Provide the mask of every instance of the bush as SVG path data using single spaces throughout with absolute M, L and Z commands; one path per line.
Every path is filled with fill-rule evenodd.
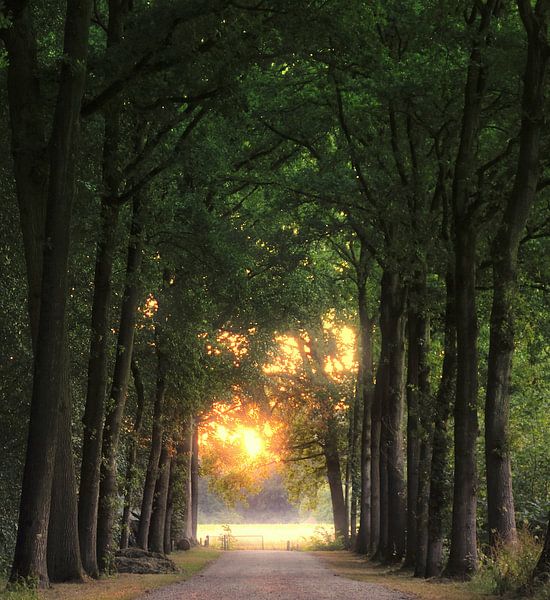
M 337 537 L 325 528 L 320 526 L 315 529 L 314 535 L 305 540 L 304 548 L 311 551 L 318 550 L 327 550 L 332 551 L 345 549 L 345 543 L 343 537 Z
M 38 592 L 31 587 L 21 584 L 11 584 L 7 590 L 5 587 L 7 582 L 0 580 L 0 600 L 39 600 Z
M 541 544 L 539 540 L 526 530 L 518 532 L 518 545 L 502 545 L 497 548 L 496 552 L 488 555 L 481 554 L 480 569 L 473 579 L 472 584 L 476 589 L 484 593 L 502 595 L 510 593 L 517 593 L 524 594 L 532 591 L 532 574 L 541 550 Z M 542 596 L 537 595 L 537 600 L 550 600 L 550 595 Z

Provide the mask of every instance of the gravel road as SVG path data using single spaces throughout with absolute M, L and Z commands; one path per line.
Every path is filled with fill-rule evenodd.
M 378 585 L 350 580 L 336 575 L 313 556 L 300 552 L 268 551 L 231 551 L 225 553 L 215 562 L 189 580 L 147 593 L 139 600 L 274 600 L 278 599 L 293 600 L 411 600 L 411 597 Z

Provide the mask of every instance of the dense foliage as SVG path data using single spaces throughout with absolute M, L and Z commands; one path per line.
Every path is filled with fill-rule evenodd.
M 282 425 L 278 451 L 290 495 L 297 498 L 329 484 L 336 533 L 347 546 L 383 562 L 403 562 L 419 576 L 469 576 L 478 569 L 478 547 L 493 557 L 517 546 L 520 526 L 543 538 L 550 508 L 550 292 L 549 133 L 547 123 L 548 0 L 529 1 L 257 0 L 72 0 L 46 1 L 0 1 L 0 138 L 5 158 L 0 170 L 3 213 L 0 228 L 0 569 L 41 584 L 108 572 L 117 546 L 132 543 L 166 553 L 183 537 L 196 538 L 199 490 L 199 428 L 235 396 Z M 341 332 L 355 331 L 356 353 L 342 370 Z M 237 495 L 246 478 L 232 475 L 217 484 L 225 493 Z M 215 478 L 225 457 L 209 453 L 202 468 Z M 533 576 L 548 577 L 550 558 L 547 542 Z M 290 367 L 272 368 L 285 357 L 283 340 L 296 354 Z

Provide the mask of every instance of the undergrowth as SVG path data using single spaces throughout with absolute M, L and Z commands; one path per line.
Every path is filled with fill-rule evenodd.
M 532 574 L 541 551 L 541 541 L 529 532 L 525 530 L 518 532 L 518 543 L 514 545 L 501 545 L 494 554 L 481 554 L 480 568 L 472 580 L 471 584 L 473 588 L 483 593 L 500 595 L 512 598 L 525 597 L 531 597 L 537 600 L 550 600 L 550 588 L 546 586 L 533 586 Z
M 317 527 L 311 537 L 307 538 L 303 549 L 310 551 L 331 550 L 341 550 L 345 549 L 345 543 L 343 537 L 337 537 L 324 527 Z

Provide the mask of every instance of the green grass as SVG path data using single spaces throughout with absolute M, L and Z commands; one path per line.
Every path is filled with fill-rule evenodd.
M 33 590 L 22 588 L 14 590 L 5 591 L 5 582 L 1 585 L 0 600 L 73 600 L 77 598 L 81 600 L 131 600 L 149 591 L 188 579 L 221 555 L 217 549 L 195 548 L 188 552 L 177 552 L 169 556 L 180 569 L 180 573 L 159 575 L 142 575 L 120 574 L 95 580 L 90 580 L 83 584 L 57 584 L 47 590 Z

